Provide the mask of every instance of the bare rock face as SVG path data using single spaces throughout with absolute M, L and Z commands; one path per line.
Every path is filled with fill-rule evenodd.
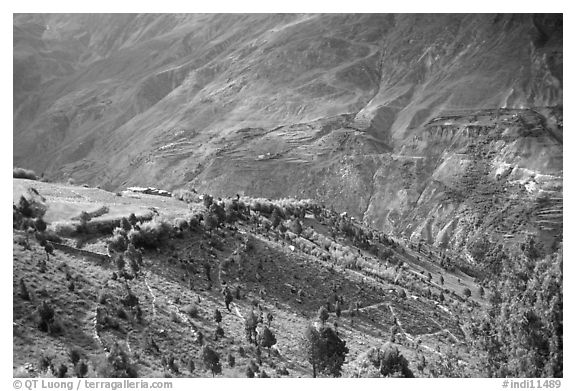
M 456 248 L 480 236 L 522 236 L 533 232 L 553 247 L 561 238 L 562 180 L 562 15 L 56 15 L 14 15 L 14 165 L 32 168 L 54 179 L 69 178 L 115 190 L 132 185 L 175 188 L 187 185 L 216 194 L 314 198 L 349 212 L 380 229 L 438 245 Z

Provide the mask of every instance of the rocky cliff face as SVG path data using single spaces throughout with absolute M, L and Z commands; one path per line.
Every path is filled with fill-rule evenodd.
M 14 15 L 14 164 L 35 169 L 54 179 L 71 178 L 112 189 L 138 185 L 172 188 L 190 186 L 217 194 L 245 194 L 270 197 L 312 197 L 345 210 L 379 228 L 440 245 L 459 247 L 471 240 L 535 233 L 551 247 L 561 239 L 562 177 L 562 16 L 554 15 L 293 15 Z

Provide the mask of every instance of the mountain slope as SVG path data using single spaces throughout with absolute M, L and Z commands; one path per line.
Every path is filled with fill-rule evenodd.
M 552 15 L 287 15 L 14 15 L 14 164 L 36 169 L 54 179 L 68 178 L 116 190 L 129 185 L 151 185 L 167 188 L 190 186 L 219 195 L 245 194 L 268 197 L 296 196 L 324 201 L 388 232 L 456 247 L 499 225 L 485 220 L 476 200 L 492 199 L 495 190 L 480 187 L 493 182 L 499 170 L 512 169 L 497 185 L 505 198 L 518 200 L 484 206 L 503 213 L 528 214 L 527 222 L 510 221 L 500 228 L 507 233 L 512 227 L 522 234 L 536 234 L 552 247 L 562 229 L 538 213 L 559 212 L 557 207 L 541 210 L 542 205 L 562 198 L 562 16 Z M 529 183 L 531 194 L 518 196 L 519 185 Z M 498 107 L 518 110 L 499 114 Z M 515 112 L 520 120 L 509 119 Z M 445 121 L 435 118 L 450 115 Z

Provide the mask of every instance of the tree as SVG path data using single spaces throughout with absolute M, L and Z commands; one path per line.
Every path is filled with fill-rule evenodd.
M 28 301 L 30 300 L 30 296 L 27 288 L 23 279 L 21 278 L 20 277 L 19 283 L 20 293 L 20 297 L 24 300 Z
M 233 297 L 228 287 L 225 287 L 223 290 L 224 299 L 226 307 L 229 312 L 231 312 L 231 310 L 229 306 L 232 301 L 233 301 Z
M 87 225 L 88 223 L 91 219 L 92 218 L 90 214 L 85 211 L 82 211 L 80 214 L 79 218 L 80 222 L 79 231 L 83 233 L 87 233 Z
M 35 229 L 39 232 L 43 232 L 46 230 L 47 226 L 47 225 L 41 217 L 39 217 L 34 220 L 34 225 Z
M 122 217 L 120 224 L 120 227 L 124 229 L 127 232 L 131 230 L 132 226 L 130 222 L 126 217 Z M 134 217 L 135 219 L 135 216 Z
M 217 222 L 217 226 L 219 226 L 224 223 L 226 222 L 226 213 L 224 208 L 218 203 L 212 203 L 209 209 L 210 214 L 215 218 Z
M 203 194 L 202 197 L 203 203 L 206 209 L 209 209 L 213 202 L 213 197 L 207 194 Z
M 481 285 L 478 290 L 478 293 L 479 297 L 484 298 L 485 292 L 484 288 Z
M 302 232 L 302 226 L 298 218 L 294 218 L 296 219 L 293 219 L 290 225 L 290 231 L 297 235 L 300 235 Z
M 258 335 L 260 347 L 261 346 L 265 348 L 268 348 L 268 353 L 270 357 L 270 348 L 274 345 L 275 345 L 277 341 L 275 336 L 270 329 L 266 326 L 264 326 L 264 328 L 262 332 Z
M 227 359 L 229 367 L 232 368 L 235 366 L 235 356 L 230 353 L 229 352 Z
M 216 340 L 217 340 L 225 335 L 224 332 L 223 328 L 219 325 L 218 325 L 215 331 L 214 338 Z
M 279 227 L 277 226 L 281 223 L 282 219 L 279 213 L 277 208 L 275 208 L 270 218 L 273 229 L 274 228 Z
M 486 370 L 490 377 L 563 377 L 563 275 L 562 268 L 563 258 L 562 251 L 539 260 L 531 258 L 534 251 L 526 246 L 521 254 L 514 254 L 503 264 L 500 278 L 492 283 L 491 290 L 495 294 L 491 299 L 491 306 L 485 317 L 476 324 L 473 329 L 487 355 Z
M 131 362 L 129 355 L 115 342 L 112 347 L 108 356 L 106 359 L 108 366 L 103 369 L 102 377 L 121 378 L 126 377 L 133 378 L 138 377 L 137 371 L 135 366 Z
M 336 377 L 341 376 L 341 368 L 344 362 L 348 349 L 345 341 L 341 340 L 331 327 L 322 327 L 319 331 L 310 324 L 306 329 L 304 334 L 303 343 L 308 362 L 312 365 L 313 373 L 313 377 L 316 377 L 318 373 L 324 373 Z
M 256 338 L 257 334 L 256 332 L 256 328 L 258 323 L 258 319 L 254 311 L 251 311 L 249 315 L 245 318 L 245 332 L 246 338 L 249 343 L 257 343 Z
M 273 319 L 273 314 L 272 316 L 271 312 L 268 312 L 267 314 L 267 318 L 268 326 L 270 326 Z
M 318 317 L 322 323 L 324 325 L 326 321 L 329 317 L 329 314 L 327 308 L 324 306 L 322 306 L 318 311 Z
M 115 258 L 115 263 L 117 268 L 120 272 L 123 271 L 124 267 L 125 267 L 126 263 L 122 254 L 118 254 Z
M 222 369 L 220 362 L 220 358 L 218 353 L 213 350 L 213 349 L 206 345 L 202 348 L 201 356 L 205 367 L 211 371 L 213 378 L 216 374 L 220 374 Z
M 88 366 L 85 361 L 81 360 L 74 366 L 74 371 L 75 375 L 79 378 L 83 378 L 88 372 Z
M 335 307 L 335 311 L 337 318 L 340 318 L 341 314 L 341 306 L 339 301 L 336 301 Z
M 188 360 L 187 364 L 187 368 L 190 374 L 192 374 L 194 372 L 195 368 L 195 363 L 193 358 L 191 356 Z
M 401 354 L 396 346 L 389 342 L 385 344 L 383 351 L 379 350 L 372 351 L 370 355 L 372 363 L 379 368 L 379 372 L 386 377 L 399 377 L 412 378 L 415 376 L 408 366 L 408 362 L 405 357 Z
M 467 287 L 466 286 L 463 290 L 463 295 L 467 298 L 469 298 L 471 295 L 471 290 Z
M 134 213 L 130 213 L 129 218 L 128 216 L 128 221 L 132 227 L 135 227 L 138 221 Z
M 444 285 L 444 278 L 441 274 L 440 276 L 440 284 L 443 285 Z
M 143 264 L 142 253 L 141 251 L 136 249 L 136 248 L 132 243 L 128 243 L 126 250 L 123 255 L 131 261 L 135 261 L 139 266 Z
M 254 372 L 250 366 L 247 366 L 246 370 L 245 374 L 246 372 L 246 377 L 249 378 L 254 378 L 255 375 Z
M 219 310 L 216 308 L 214 312 L 214 318 L 215 322 L 219 324 L 222 320 L 222 316 Z
M 204 215 L 204 224 L 205 230 L 207 230 L 210 232 L 218 227 L 218 221 L 216 217 L 211 213 L 208 210 Z
M 54 248 L 52 244 L 48 242 L 45 242 L 44 247 L 44 248 L 46 255 L 46 262 L 49 262 L 49 255 L 53 255 L 54 253 Z
M 46 332 L 50 332 L 55 320 L 55 313 L 52 307 L 44 300 L 41 305 L 37 308 L 37 312 L 39 316 L 39 320 L 38 325 L 39 330 Z

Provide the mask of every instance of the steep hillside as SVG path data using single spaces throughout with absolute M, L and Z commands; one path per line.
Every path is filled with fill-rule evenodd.
M 473 320 L 487 304 L 488 290 L 480 292 L 476 280 L 456 269 L 445 268 L 446 255 L 427 249 L 407 249 L 387 236 L 310 201 L 241 199 L 223 201 L 225 213 L 218 221 L 219 228 L 208 221 L 219 214 L 218 208 L 193 201 L 189 203 L 171 198 L 126 193 L 117 195 L 97 189 L 14 179 L 15 201 L 13 279 L 14 370 L 17 376 L 44 376 L 59 373 L 62 365 L 68 368 L 67 376 L 77 375 L 80 367 L 72 361 L 71 350 L 87 365 L 87 376 L 111 375 L 109 363 L 122 349 L 140 377 L 185 376 L 211 376 L 200 355 L 205 345 L 219 353 L 223 376 L 243 378 L 252 362 L 269 376 L 313 376 L 303 341 L 307 325 L 326 321 L 318 318 L 318 309 L 325 305 L 329 324 L 347 344 L 348 353 L 342 367 L 342 376 L 374 376 L 379 369 L 366 358 L 372 349 L 390 349 L 389 340 L 408 361 L 410 370 L 417 376 L 484 376 L 485 353 L 477 349 L 471 336 Z M 277 338 L 271 349 L 248 342 L 245 323 L 253 311 L 259 320 L 254 324 L 259 336 L 267 325 Z M 21 196 L 30 201 L 27 205 L 43 205 L 48 226 L 43 228 L 27 219 Z M 165 229 L 159 242 L 140 242 L 133 238 L 152 227 Z M 122 252 L 116 243 L 123 234 L 138 248 Z M 156 214 L 152 223 L 145 222 L 153 217 L 141 212 L 147 208 Z M 82 225 L 82 210 L 94 216 Z M 121 221 L 134 212 L 141 221 Z M 232 293 L 230 304 L 226 304 L 226 288 Z M 223 319 L 214 318 L 217 309 Z M 220 326 L 224 335 L 215 333 Z
M 459 248 L 490 231 L 498 242 L 505 235 L 534 235 L 552 249 L 561 241 L 562 189 L 562 15 L 300 15 L 14 15 L 14 165 L 32 168 L 55 180 L 70 178 L 115 191 L 130 185 L 152 185 L 170 189 L 186 186 L 224 196 L 239 194 L 277 198 L 289 196 L 314 199 L 350 213 L 376 228 L 400 236 L 422 239 L 432 244 Z

